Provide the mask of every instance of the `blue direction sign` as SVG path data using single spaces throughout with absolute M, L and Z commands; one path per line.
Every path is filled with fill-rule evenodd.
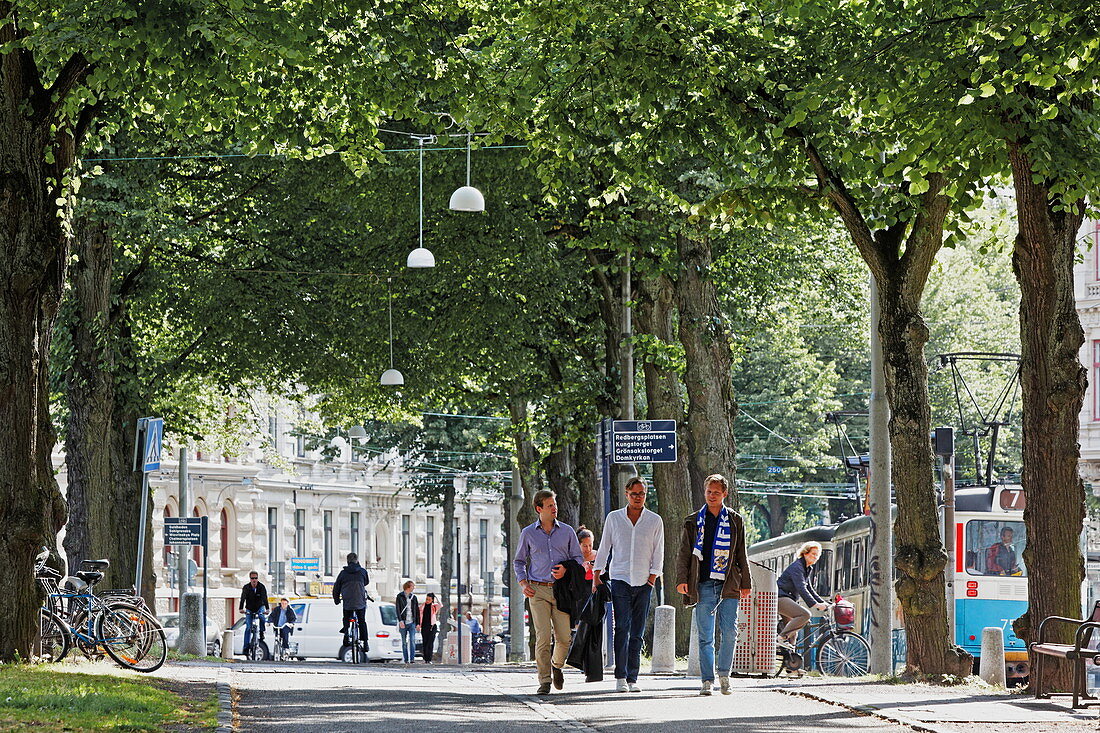
M 189 518 L 168 517 L 164 519 L 164 545 L 202 546 L 205 542 L 206 517 Z
M 163 418 L 146 418 L 144 435 L 143 456 L 142 463 L 144 472 L 160 471 L 160 469 L 164 424 Z
M 674 463 L 677 459 L 677 437 L 675 420 L 628 421 L 615 420 L 612 427 L 612 462 L 617 464 L 638 463 Z
M 289 560 L 291 571 L 320 571 L 320 563 L 319 558 L 313 557 L 296 557 Z

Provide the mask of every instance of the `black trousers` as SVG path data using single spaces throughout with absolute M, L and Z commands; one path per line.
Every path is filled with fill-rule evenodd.
M 422 655 L 425 662 L 431 662 L 433 658 L 435 642 L 437 635 L 437 630 L 433 627 L 431 628 L 421 627 L 422 649 Z

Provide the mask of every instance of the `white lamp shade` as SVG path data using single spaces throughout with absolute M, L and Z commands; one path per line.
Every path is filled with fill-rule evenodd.
M 381 375 L 380 384 L 384 386 L 400 386 L 404 384 L 404 379 L 402 374 L 397 370 L 392 368 L 387 370 Z
M 485 204 L 484 197 L 479 190 L 471 186 L 463 186 L 455 190 L 456 191 L 450 196 L 449 208 L 456 211 L 479 212 L 485 210 Z
M 348 445 L 347 440 L 343 437 L 338 435 L 331 439 L 329 443 L 330 447 L 336 448 L 341 450 Z
M 354 425 L 349 430 L 349 438 L 362 439 L 366 438 L 367 434 L 365 428 L 360 425 Z
M 410 252 L 407 258 L 407 267 L 420 269 L 429 268 L 434 268 L 436 263 L 434 256 L 427 248 L 419 247 Z

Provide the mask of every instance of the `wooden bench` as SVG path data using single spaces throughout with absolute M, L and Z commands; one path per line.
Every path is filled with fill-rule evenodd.
M 1100 705 L 1100 702 L 1087 702 L 1079 705 L 1079 701 L 1098 699 L 1086 692 L 1086 662 L 1091 660 L 1096 664 L 1100 664 L 1100 650 L 1090 647 L 1093 631 L 1100 628 L 1100 602 L 1097 602 L 1089 618 L 1081 620 L 1055 616 L 1045 618 L 1039 626 L 1038 641 L 1030 644 L 1036 698 L 1049 698 L 1056 694 L 1072 694 L 1072 708 Z M 1073 665 L 1073 686 L 1072 693 L 1043 693 L 1043 678 L 1042 674 L 1044 657 L 1049 657 L 1065 659 Z M 1054 623 L 1075 626 L 1074 644 L 1055 643 L 1047 641 L 1046 636 L 1048 625 Z

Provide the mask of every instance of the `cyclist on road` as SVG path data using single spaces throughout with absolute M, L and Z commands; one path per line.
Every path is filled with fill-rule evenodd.
M 792 649 L 800 630 L 810 619 L 810 612 L 798 603 L 800 597 L 807 606 L 823 611 L 828 609 L 828 604 L 817 593 L 814 588 L 815 570 L 814 566 L 820 558 L 821 546 L 818 542 L 807 542 L 798 550 L 798 558 L 787 567 L 778 581 L 778 614 L 787 621 L 779 636 L 778 643 Z
M 293 632 L 293 625 L 297 619 L 294 610 L 290 607 L 288 598 L 284 597 L 280 599 L 280 605 L 273 611 L 269 615 L 269 619 L 274 629 L 279 635 L 282 647 L 285 651 L 289 645 L 289 637 Z
M 347 564 L 339 573 L 333 587 L 333 596 L 335 605 L 343 602 L 343 608 L 341 633 L 344 634 L 344 646 L 350 644 L 348 621 L 354 616 L 358 626 L 360 639 L 364 645 L 364 650 L 367 650 L 367 631 L 365 621 L 366 587 L 369 583 L 368 571 L 359 564 L 357 554 L 353 552 L 347 555 Z
M 252 637 L 253 620 L 258 618 L 259 626 L 259 637 L 261 644 L 264 640 L 265 634 L 265 612 L 269 609 L 268 592 L 263 583 L 259 582 L 257 571 L 252 571 L 249 575 L 249 583 L 243 586 L 238 610 L 246 613 L 244 644 L 245 651 L 249 648 Z

